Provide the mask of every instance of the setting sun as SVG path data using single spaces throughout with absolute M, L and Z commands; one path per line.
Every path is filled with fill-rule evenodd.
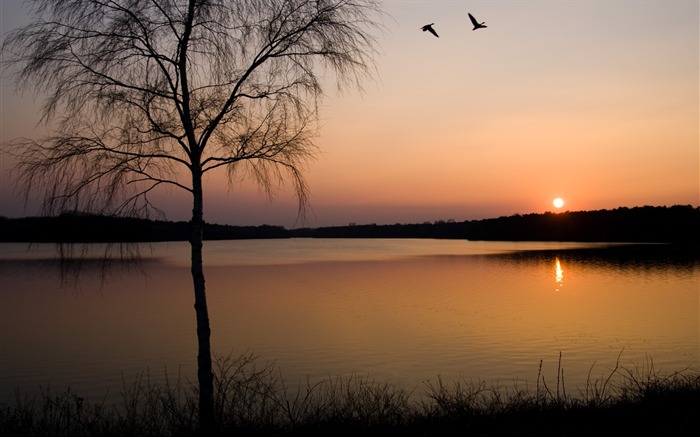
M 553 203 L 553 206 L 558 209 L 563 207 L 564 205 L 564 200 L 561 198 L 555 198 L 552 203 Z

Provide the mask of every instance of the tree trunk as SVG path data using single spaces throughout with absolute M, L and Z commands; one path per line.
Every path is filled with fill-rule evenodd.
M 194 306 L 196 314 L 198 346 L 198 372 L 199 394 L 199 422 L 201 431 L 206 435 L 213 430 L 214 421 L 213 377 L 210 338 L 211 333 L 206 299 L 202 252 L 203 246 L 203 205 L 202 176 L 201 171 L 193 170 L 193 210 L 190 239 L 191 249 L 191 270 L 194 286 L 195 302 Z

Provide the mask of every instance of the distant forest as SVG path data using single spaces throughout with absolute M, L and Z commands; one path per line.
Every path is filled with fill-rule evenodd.
M 375 224 L 293 229 L 276 226 L 237 226 L 206 224 L 203 237 L 207 240 L 292 238 L 421 238 L 514 241 L 639 242 L 659 242 L 700 245 L 700 209 L 685 204 L 668 207 L 648 206 L 605 210 L 516 215 L 487 219 L 458 222 L 452 220 L 409 224 L 379 225 Z M 70 213 L 65 213 L 55 217 L 0 218 L 0 242 L 137 242 L 182 241 L 188 239 L 188 223 Z

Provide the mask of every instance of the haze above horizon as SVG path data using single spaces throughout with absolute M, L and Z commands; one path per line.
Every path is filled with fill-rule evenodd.
M 204 216 L 208 222 L 237 225 L 325 226 L 372 223 L 383 224 L 449 220 L 467 220 L 549 211 L 555 198 L 564 199 L 566 211 L 592 210 L 649 205 L 694 205 L 700 203 L 700 60 L 700 2 L 690 0 L 601 2 L 590 0 L 562 2 L 540 1 L 384 1 L 386 34 L 379 36 L 381 54 L 377 59 L 377 80 L 364 83 L 364 93 L 337 93 L 329 80 L 321 113 L 320 154 L 308 169 L 312 211 L 304 222 L 298 221 L 290 187 L 271 203 L 250 183 L 228 187 L 222 173 L 208 178 Z M 43 135 L 43 128 L 37 128 L 39 106 L 32 93 L 17 94 L 7 72 L 2 73 L 0 141 Z M 35 201 L 24 207 L 7 172 L 14 166 L 11 158 L 2 154 L 0 188 L 0 216 L 16 217 L 39 214 Z M 162 191 L 154 200 L 170 220 L 188 220 L 192 203 L 182 192 Z M 8 0 L 0 3 L 1 34 L 28 21 L 21 0 Z M 468 11 L 489 27 L 473 32 Z M 431 22 L 439 38 L 420 29 Z

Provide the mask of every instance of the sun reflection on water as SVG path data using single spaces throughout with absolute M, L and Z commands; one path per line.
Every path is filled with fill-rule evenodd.
M 556 287 L 557 285 L 556 291 L 559 291 L 560 289 L 563 285 L 563 270 L 560 261 L 558 257 L 556 257 L 555 260 L 555 275 Z

